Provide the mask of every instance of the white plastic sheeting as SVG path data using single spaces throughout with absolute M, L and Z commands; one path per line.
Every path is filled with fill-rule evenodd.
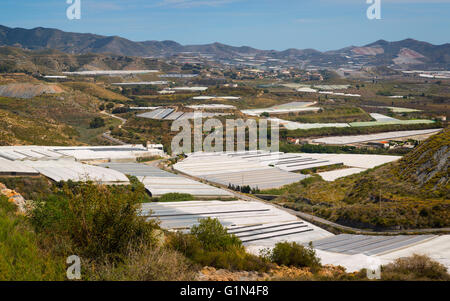
M 223 100 L 238 100 L 242 97 L 234 96 L 197 96 L 192 98 L 194 99 L 192 100 L 210 100 L 214 99 Z
M 382 264 L 387 264 L 399 258 L 408 257 L 415 254 L 426 255 L 442 264 L 450 269 L 450 235 L 444 235 L 440 236 L 434 235 L 418 235 L 404 236 L 400 235 L 394 236 L 373 236 L 351 235 L 344 234 L 312 242 L 316 247 L 316 251 L 323 264 L 327 264 L 340 265 L 346 267 L 349 272 L 357 271 L 363 268 L 370 267 L 375 262 Z
M 148 148 L 141 145 L 123 145 L 121 146 L 109 146 L 87 147 L 54 147 L 53 150 L 59 153 L 67 156 L 72 157 L 79 161 L 102 160 L 113 161 L 118 160 L 122 160 L 135 161 L 139 157 L 164 156 L 164 151 L 160 149 L 150 147 Z
M 338 178 L 356 173 L 388 163 L 398 160 L 402 157 L 396 156 L 348 154 L 284 153 L 280 152 L 251 151 L 240 153 L 235 152 L 225 153 L 195 153 L 191 154 L 184 160 L 175 164 L 174 168 L 178 171 L 207 180 L 208 181 L 224 185 L 244 186 L 248 185 L 253 188 L 266 189 L 277 188 L 303 180 L 306 176 L 291 172 L 324 166 L 337 165 L 341 164 L 352 168 L 323 173 L 324 179 L 332 181 Z
M 286 128 L 286 129 L 291 130 L 295 130 L 300 129 L 305 130 L 317 128 L 328 128 L 332 127 L 336 128 L 349 127 L 351 126 L 347 123 L 302 123 L 291 121 L 275 118 L 269 118 L 269 120 L 278 122 L 278 123 Z
M 41 161 L 46 160 L 56 160 L 64 158 L 73 158 L 79 161 L 100 160 L 112 161 L 117 160 L 126 160 L 135 161 L 137 157 L 164 156 L 164 151 L 159 147 L 155 147 L 151 144 L 148 148 L 141 145 L 122 145 L 120 146 L 81 146 L 65 147 L 43 146 L 10 146 L 0 147 L 0 158 L 4 158 L 10 160 L 37 160 Z
M 196 105 L 186 106 L 189 108 L 197 110 L 208 109 L 236 109 L 236 107 L 231 105 L 215 104 L 205 104 L 201 105 Z
M 263 113 L 276 114 L 284 114 L 292 112 L 313 111 L 318 111 L 321 109 L 317 107 L 311 107 L 317 102 L 292 102 L 288 103 L 271 107 L 269 108 L 254 109 L 242 110 L 242 114 L 243 113 L 250 116 L 259 116 Z
M 161 221 L 161 227 L 168 229 L 187 230 L 204 218 L 216 218 L 232 233 L 239 237 L 247 247 L 254 246 L 258 246 L 273 247 L 277 242 L 286 241 L 296 241 L 302 243 L 308 243 L 311 241 L 335 236 L 329 232 L 317 227 L 273 206 L 257 202 L 233 201 L 228 202 L 212 201 L 205 201 L 203 202 L 152 203 L 143 204 L 142 209 L 142 214 L 151 218 L 156 218 Z
M 348 144 L 365 142 L 372 141 L 385 140 L 405 137 L 421 135 L 436 133 L 441 131 L 443 129 L 429 129 L 425 130 L 401 131 L 364 135 L 348 136 L 339 136 L 322 138 L 314 139 L 313 142 L 318 143 L 334 145 L 343 145 Z
M 231 193 L 225 190 L 221 189 L 186 178 L 178 176 L 172 177 L 147 177 L 138 177 L 139 180 L 145 185 L 146 189 L 150 191 L 152 195 L 156 197 L 161 196 L 165 194 L 172 193 L 179 193 L 190 194 L 196 197 L 206 197 L 204 198 L 222 197 L 229 198 L 233 196 Z
M 144 184 L 146 188 L 153 196 L 157 197 L 169 193 L 183 193 L 190 194 L 196 197 L 214 198 L 222 197 L 229 198 L 233 196 L 230 192 L 183 177 L 143 164 L 133 164 L 128 163 L 124 164 L 118 163 L 108 163 L 100 165 L 115 170 L 128 175 L 135 176 Z
M 52 161 L 22 161 L 25 165 L 35 169 L 45 176 L 56 182 L 63 181 L 68 181 L 70 180 L 75 182 L 82 181 L 80 182 L 92 181 L 104 184 L 129 184 L 129 180 L 124 174 L 114 170 L 104 168 L 80 163 L 70 159 L 62 159 L 64 160 Z
M 249 186 L 253 188 L 266 189 L 277 188 L 303 180 L 306 176 L 289 172 L 280 168 L 269 166 L 271 162 L 277 162 L 283 155 L 283 153 L 271 153 L 259 151 L 260 152 L 226 153 L 197 153 L 189 155 L 186 159 L 174 165 L 175 170 L 205 179 L 211 182 L 220 184 L 226 186 L 230 184 L 237 186 Z M 292 158 L 287 154 L 285 158 Z
M 51 147 L 31 146 L 6 146 L 4 147 L 0 147 L 0 157 L 11 160 L 54 160 L 62 158 L 67 157 L 66 155 L 53 151 Z
M 388 122 L 393 121 L 397 121 L 399 120 L 382 114 L 376 113 L 371 113 L 370 116 L 377 121 Z
M 346 268 L 347 272 L 353 272 L 358 271 L 364 268 L 372 268 L 376 265 L 385 265 L 392 262 L 397 259 L 411 256 L 415 254 L 422 255 L 426 255 L 450 269 L 450 235 L 445 235 L 439 236 L 435 235 L 387 236 L 368 236 L 343 234 L 316 239 L 312 239 L 312 242 L 315 247 L 317 256 L 321 259 L 321 263 L 325 265 L 329 264 L 337 266 L 342 266 Z M 254 244 L 247 246 L 248 250 L 255 254 L 268 247 L 267 245 L 256 242 Z M 296 240 L 295 238 L 286 240 L 305 244 L 308 242 Z
M 90 76 L 113 75 L 119 75 L 117 76 L 123 75 L 140 74 L 153 73 L 160 72 L 157 70 L 96 70 L 94 71 L 85 71 L 67 72 L 63 72 L 63 74 L 69 75 Z
M 365 171 L 365 169 L 359 168 L 344 168 L 346 169 L 341 169 L 332 171 L 319 173 L 320 176 L 326 181 L 334 181 L 337 179 L 355 174 L 361 173 L 361 172 Z
M 304 155 L 319 160 L 329 160 L 330 162 L 341 163 L 346 166 L 367 169 L 373 168 L 381 165 L 399 160 L 402 157 L 398 156 L 377 155 L 359 154 L 322 154 L 310 153 Z
M 39 172 L 35 170 L 35 169 L 24 164 L 22 162 L 12 161 L 6 159 L 0 158 L 0 175 L 37 175 L 40 173 Z

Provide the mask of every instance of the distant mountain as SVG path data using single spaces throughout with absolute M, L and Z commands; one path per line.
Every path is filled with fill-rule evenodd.
M 34 29 L 10 28 L 0 25 L 0 46 L 8 46 L 21 47 L 30 50 L 52 49 L 74 54 L 97 53 L 109 53 L 118 55 L 135 56 L 146 56 L 169 55 L 178 54 L 184 52 L 198 52 L 211 54 L 222 57 L 230 57 L 239 54 L 259 53 L 262 51 L 247 47 L 234 47 L 218 43 L 203 45 L 196 45 L 184 46 L 172 41 L 156 41 L 134 42 L 127 39 L 116 36 L 103 36 L 92 34 L 85 34 L 65 32 L 57 29 L 52 29 L 39 27 Z
M 341 67 L 350 66 L 394 66 L 405 67 L 446 69 L 450 68 L 450 44 L 436 45 L 411 39 L 395 42 L 390 42 L 382 40 L 360 47 L 352 46 L 339 50 L 323 52 L 311 49 L 289 49 L 284 51 L 266 50 L 261 50 L 246 46 L 238 47 L 217 43 L 202 45 L 182 45 L 173 41 L 152 41 L 136 42 L 116 36 L 104 36 L 86 33 L 72 33 L 59 30 L 39 27 L 33 29 L 11 28 L 0 25 L 0 46 L 12 46 L 32 50 L 53 49 L 72 54 L 101 53 L 108 53 L 119 55 L 144 57 L 161 56 L 166 57 L 179 54 L 192 53 L 206 54 L 215 59 L 223 59 L 228 60 L 238 58 L 254 57 L 286 60 L 291 63 L 306 63 L 313 66 Z
M 342 52 L 349 54 L 369 57 L 370 64 L 377 66 L 391 64 L 401 66 L 414 65 L 418 66 L 423 65 L 438 68 L 447 68 L 450 64 L 450 44 L 436 45 L 411 39 L 405 39 L 405 40 L 394 42 L 390 42 L 383 40 L 378 41 L 362 47 L 352 47 Z

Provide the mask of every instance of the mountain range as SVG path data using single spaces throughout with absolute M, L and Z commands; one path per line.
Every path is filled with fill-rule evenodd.
M 382 40 L 360 47 L 352 46 L 333 51 L 322 52 L 312 49 L 290 49 L 282 51 L 270 50 L 261 50 L 246 46 L 238 47 L 217 43 L 202 45 L 182 45 L 173 41 L 152 41 L 136 42 L 117 36 L 105 36 L 87 33 L 76 33 L 66 32 L 56 29 L 39 27 L 34 29 L 12 28 L 0 25 L 0 46 L 12 46 L 30 50 L 53 49 L 72 54 L 101 53 L 109 53 L 117 55 L 145 57 L 166 57 L 189 53 L 200 53 L 217 60 L 232 60 L 238 58 L 269 58 L 286 61 L 291 63 L 306 62 L 310 65 L 332 67 L 355 66 L 394 66 L 402 68 L 445 69 L 450 68 L 450 43 L 436 45 L 411 39 L 394 42 Z

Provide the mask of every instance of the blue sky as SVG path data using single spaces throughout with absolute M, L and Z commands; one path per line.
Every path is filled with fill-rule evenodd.
M 381 39 L 392 41 L 408 38 L 413 38 L 437 44 L 450 43 L 450 0 L 381 0 L 382 20 L 367 20 L 366 11 L 369 6 L 365 0 L 81 0 L 82 8 L 82 20 L 68 20 L 66 16 L 67 0 L 0 0 L 0 24 L 11 27 L 35 28 L 39 26 L 56 28 L 67 31 L 95 33 L 105 35 L 118 35 L 135 41 L 154 40 L 173 40 L 183 44 L 201 44 L 219 42 L 237 46 L 246 45 L 262 49 L 313 48 L 320 50 L 333 50 L 352 45 L 363 45 Z

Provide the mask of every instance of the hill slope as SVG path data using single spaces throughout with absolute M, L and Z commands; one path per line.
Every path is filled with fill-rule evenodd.
M 448 197 L 449 182 L 450 180 L 449 160 L 450 152 L 450 130 L 446 129 L 442 134 L 434 136 L 428 141 L 420 146 L 413 152 L 408 154 L 400 161 L 396 171 L 400 178 L 406 181 L 414 182 L 424 189 L 436 192 L 448 190 L 446 192 Z
M 308 179 L 300 184 L 295 184 L 287 187 L 283 195 L 276 200 L 288 207 L 314 214 L 342 224 L 360 228 L 389 229 L 436 228 L 450 226 L 450 188 L 449 177 L 450 130 L 446 129 L 441 133 L 432 137 L 400 160 L 360 174 L 339 179 L 333 182 L 325 182 L 318 177 Z
M 38 72 L 44 74 L 53 74 L 65 71 L 88 70 L 134 70 L 147 69 L 166 70 L 169 66 L 161 61 L 153 59 L 148 59 L 137 57 L 128 57 L 121 55 L 89 54 L 69 54 L 58 50 L 46 49 L 32 51 L 15 47 L 8 46 L 0 47 L 0 73 L 5 72 L 19 72 L 23 71 L 30 72 Z

